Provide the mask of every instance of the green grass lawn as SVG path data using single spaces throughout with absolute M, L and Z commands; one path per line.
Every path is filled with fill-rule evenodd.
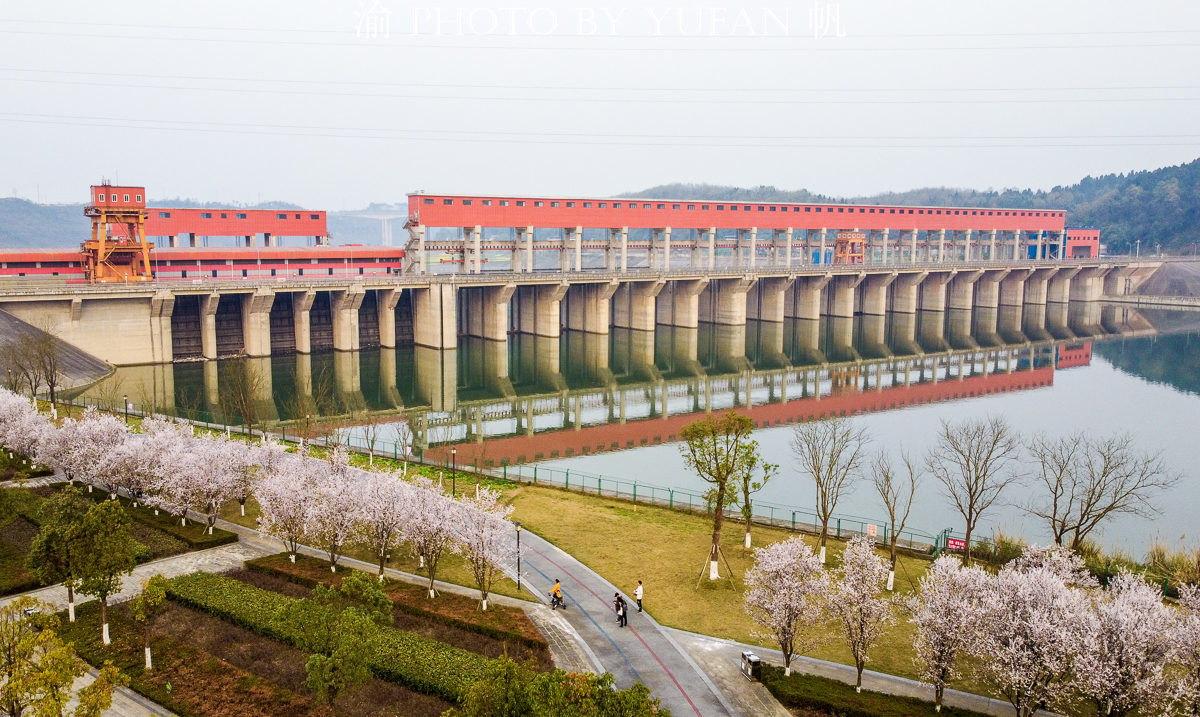
M 507 494 L 515 509 L 514 517 L 532 531 L 566 551 L 630 594 L 640 578 L 645 583 L 645 604 L 648 611 L 663 624 L 698 633 L 777 648 L 771 641 L 761 642 L 754 634 L 756 627 L 742 607 L 743 577 L 753 561 L 751 551 L 743 551 L 744 524 L 727 520 L 722 534 L 723 551 L 733 570 L 733 581 L 710 582 L 706 577 L 697 583 L 711 543 L 712 520 L 707 516 L 550 488 L 525 485 Z M 914 628 L 898 614 L 899 620 L 872 651 L 868 669 L 916 679 L 912 641 Z M 929 564 L 927 560 L 902 555 L 897 569 L 896 592 L 902 594 L 913 590 Z M 851 656 L 833 625 L 824 631 L 830 639 L 810 656 L 852 665 Z M 753 526 L 753 545 L 760 546 L 792 536 L 784 529 Z M 827 560 L 830 568 L 837 566 L 844 543 L 830 540 Z M 816 538 L 805 535 L 805 540 L 815 547 Z M 729 570 L 721 565 L 723 578 Z

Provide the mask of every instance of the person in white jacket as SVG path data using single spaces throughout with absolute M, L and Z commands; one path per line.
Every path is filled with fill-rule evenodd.
M 643 587 L 642 582 L 640 579 L 636 588 L 634 594 L 636 601 L 638 611 L 640 614 L 643 610 L 642 606 L 643 592 Z

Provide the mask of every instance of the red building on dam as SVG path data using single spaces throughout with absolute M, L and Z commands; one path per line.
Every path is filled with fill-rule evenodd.
M 1068 257 L 1065 211 L 761 202 L 725 202 L 665 199 L 517 197 L 413 193 L 409 197 L 408 226 L 414 271 L 437 272 L 437 264 L 461 264 L 465 274 L 504 269 L 520 273 L 549 269 L 579 271 L 588 269 L 627 270 L 632 267 L 668 270 L 685 267 L 788 265 L 1060 259 Z M 534 260 L 558 252 L 552 265 Z

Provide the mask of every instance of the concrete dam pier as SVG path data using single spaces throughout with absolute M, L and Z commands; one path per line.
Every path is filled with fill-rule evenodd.
M 842 264 L 612 271 L 454 274 L 383 274 L 337 278 L 268 277 L 197 282 L 161 281 L 140 284 L 30 285 L 15 283 L 0 287 L 0 308 L 31 325 L 52 327 L 57 337 L 112 365 L 154 364 L 232 356 L 260 357 L 327 350 L 346 351 L 414 345 L 442 350 L 455 348 L 462 336 L 505 342 L 511 334 L 555 338 L 567 331 L 606 335 L 612 326 L 650 333 L 660 326 L 694 328 L 703 323 L 744 329 L 748 320 L 779 324 L 790 318 L 849 317 L 1012 306 L 1053 306 L 1133 293 L 1163 262 L 1124 258 L 982 261 L 893 264 Z

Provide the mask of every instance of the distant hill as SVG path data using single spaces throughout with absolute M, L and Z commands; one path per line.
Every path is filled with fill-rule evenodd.
M 1139 238 L 1143 253 L 1155 251 L 1158 244 L 1168 253 L 1196 254 L 1200 248 L 1200 159 L 1187 164 L 1155 170 L 1085 178 L 1076 184 L 1047 191 L 1018 190 L 986 191 L 941 187 L 847 198 L 833 198 L 803 190 L 786 191 L 767 186 L 744 188 L 699 184 L 666 184 L 622 196 L 642 198 L 672 198 L 700 200 L 806 202 L 838 201 L 851 203 L 941 206 L 1004 207 L 1036 209 L 1065 209 L 1068 213 L 1068 224 L 1076 226 L 1099 226 L 1103 240 L 1113 254 L 1130 252 Z
M 16 198 L 0 198 L 0 248 L 55 248 L 68 247 L 77 248 L 82 241 L 90 235 L 90 220 L 83 216 L 83 205 L 43 205 Z

